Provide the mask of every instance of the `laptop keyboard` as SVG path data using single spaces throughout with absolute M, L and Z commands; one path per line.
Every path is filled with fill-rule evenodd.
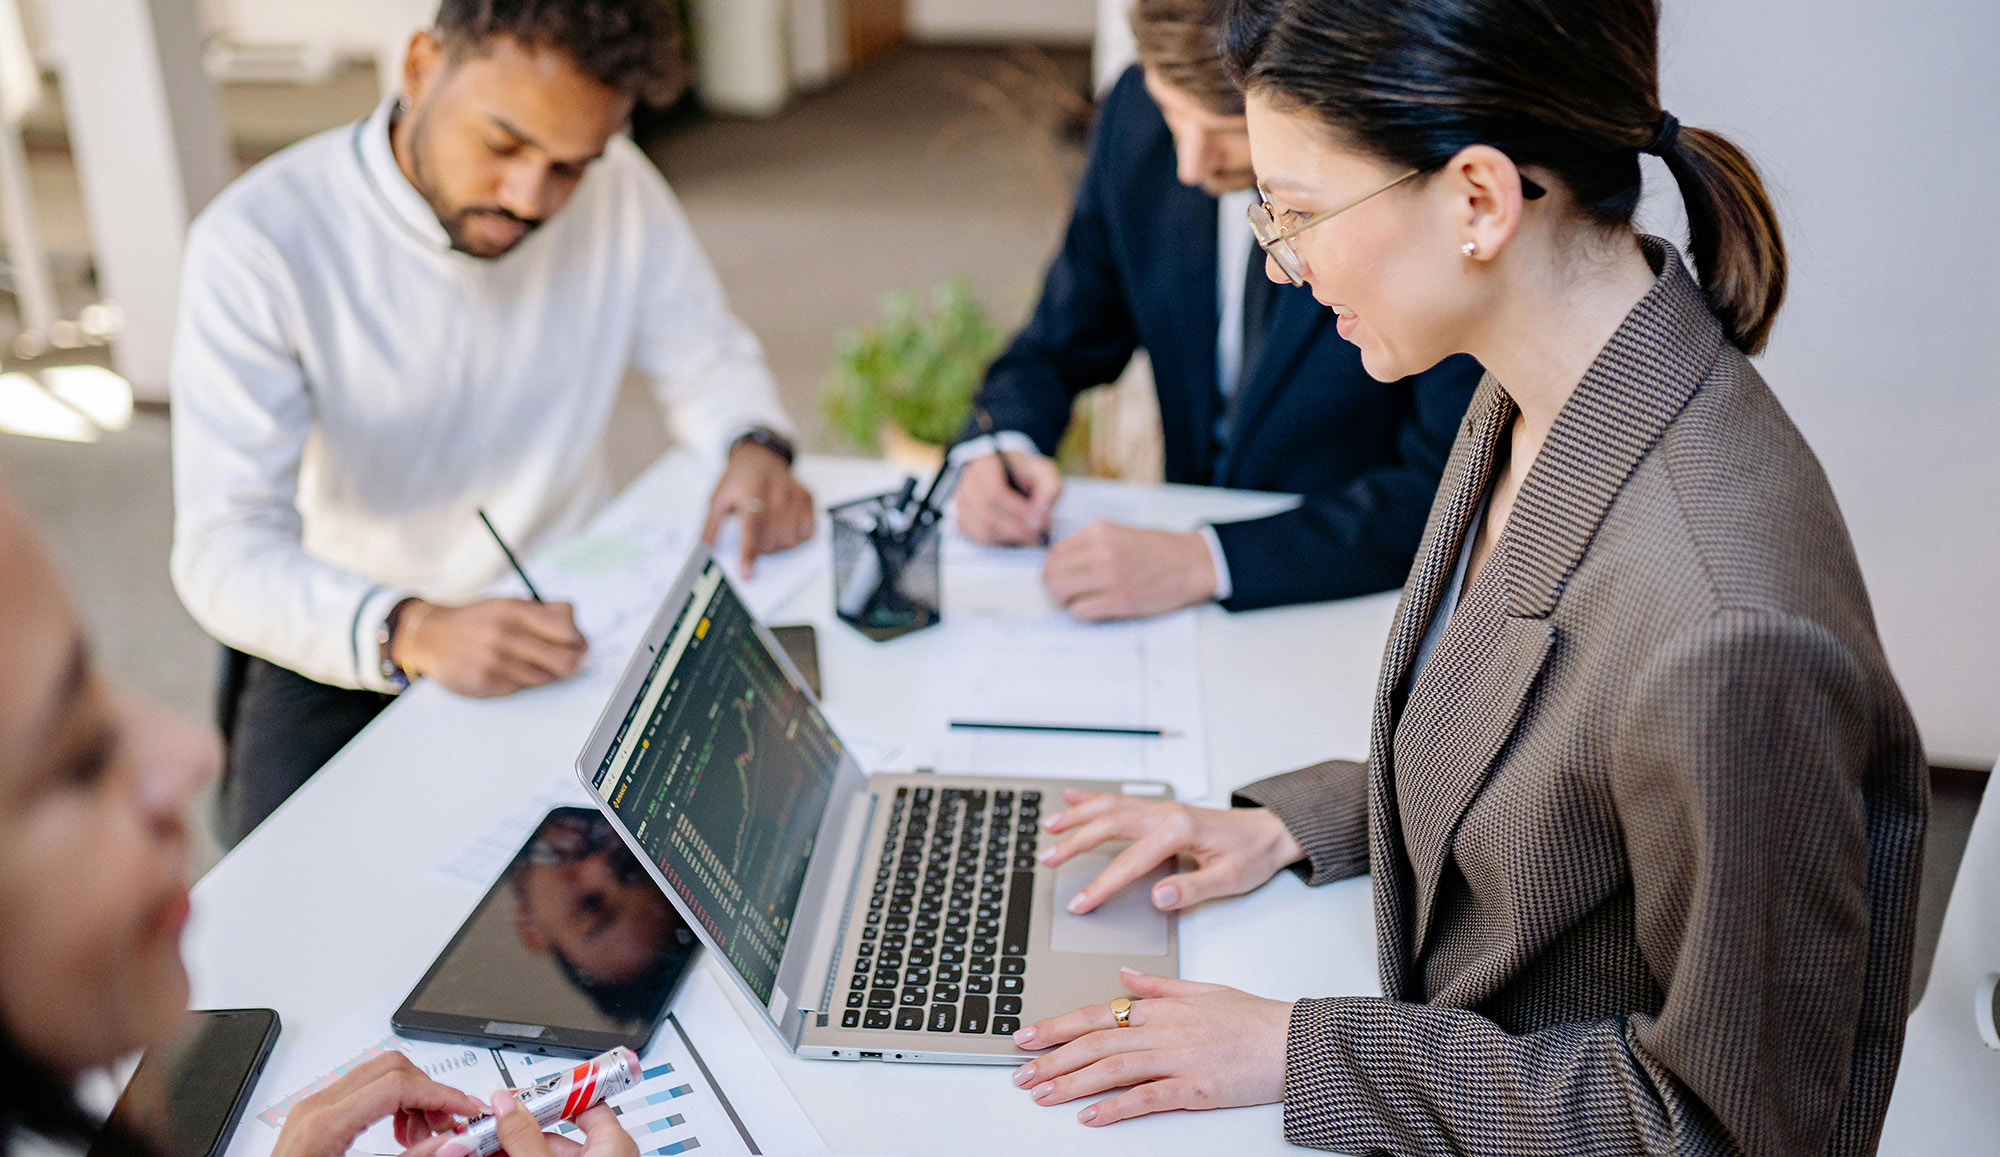
M 907 787 L 897 788 L 841 1015 L 841 1027 L 971 1035 L 1010 1035 L 1020 1027 L 1041 804 L 1040 791 Z

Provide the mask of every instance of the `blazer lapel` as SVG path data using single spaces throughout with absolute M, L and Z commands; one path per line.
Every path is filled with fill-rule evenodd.
M 1228 437 L 1233 450 L 1228 456 L 1232 465 L 1245 459 L 1239 448 L 1248 444 L 1279 392 L 1279 386 L 1288 379 L 1320 328 L 1327 324 L 1331 312 L 1312 298 L 1310 291 L 1288 286 L 1278 289 L 1276 301 L 1272 303 L 1268 328 L 1262 349 L 1231 403 L 1231 416 Z M 1216 485 L 1230 485 L 1227 476 L 1215 478 Z
M 1490 373 L 1477 387 L 1440 481 L 1440 488 L 1396 612 L 1384 656 L 1371 723 L 1370 848 L 1378 938 L 1378 967 L 1387 996 L 1402 999 L 1408 963 L 1414 958 L 1406 938 L 1412 890 L 1408 856 L 1404 852 L 1396 798 L 1393 741 L 1396 716 L 1401 707 L 1401 690 L 1418 644 L 1455 567 L 1457 553 L 1470 522 L 1488 488 L 1499 441 L 1509 429 L 1515 409 Z
M 1211 483 L 1214 466 L 1211 433 L 1216 415 L 1216 346 L 1219 312 L 1217 289 L 1218 237 L 1217 199 L 1202 192 L 1176 184 L 1165 205 L 1171 223 L 1166 232 L 1173 240 L 1166 246 L 1167 262 L 1173 273 L 1160 282 L 1177 318 L 1175 328 L 1185 371 L 1179 376 L 1190 396 L 1183 400 L 1191 420 L 1181 429 L 1183 460 L 1197 465 L 1195 483 Z M 1171 399 L 1162 399 L 1163 411 L 1176 404 Z
M 1397 619 L 1378 697 L 1373 741 L 1380 772 L 1408 778 L 1384 786 L 1390 803 L 1409 801 L 1407 864 L 1413 893 L 1409 963 L 1419 959 L 1428 941 L 1441 872 L 1456 826 L 1485 783 L 1559 637 L 1547 619 L 1627 478 L 1689 400 L 1720 349 L 1721 330 L 1671 245 L 1646 236 L 1641 243 L 1660 276 L 1597 357 L 1558 416 L 1516 499 L 1505 530 L 1417 682 L 1404 719 L 1395 695 L 1456 560 L 1441 542 L 1427 541 L 1419 557 L 1431 566 L 1420 594 L 1414 581 Z M 1510 402 L 1490 406 L 1499 429 L 1486 429 L 1485 470 L 1461 482 L 1478 488 L 1455 496 L 1464 506 L 1448 548 L 1455 552 L 1473 508 L 1485 498 L 1494 447 L 1515 413 Z M 1474 404 L 1491 388 L 1505 399 L 1489 375 Z

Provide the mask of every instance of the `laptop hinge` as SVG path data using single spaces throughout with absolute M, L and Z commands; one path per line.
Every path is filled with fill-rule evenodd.
M 802 1028 L 825 1025 L 828 1014 L 839 998 L 836 990 L 848 926 L 852 917 L 856 896 L 869 867 L 869 857 L 872 850 L 866 840 L 880 797 L 870 789 L 865 807 L 852 809 L 850 816 L 858 816 L 858 821 L 850 819 L 847 831 L 843 833 L 843 842 L 852 842 L 854 846 L 849 884 L 842 898 L 839 918 L 835 924 L 836 932 L 826 950 L 826 964 L 821 992 L 800 1005 Z

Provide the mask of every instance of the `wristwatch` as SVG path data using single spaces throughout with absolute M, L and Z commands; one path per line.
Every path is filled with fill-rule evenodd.
M 406 598 L 397 602 L 377 629 L 376 638 L 378 646 L 379 668 L 381 675 L 399 691 L 407 690 L 412 684 L 411 676 L 400 667 L 392 657 L 395 638 L 405 610 L 417 600 L 413 598 Z
M 789 468 L 795 461 L 795 449 L 790 440 L 770 428 L 762 426 L 755 426 L 741 436 L 731 447 L 747 442 L 755 444 L 769 450 L 783 459 Z

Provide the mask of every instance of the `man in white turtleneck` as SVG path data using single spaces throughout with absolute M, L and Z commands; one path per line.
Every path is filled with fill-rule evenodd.
M 713 456 L 720 472 L 706 533 L 739 516 L 746 556 L 793 547 L 812 533 L 812 500 L 790 474 L 790 428 L 756 339 L 735 316 L 664 179 L 621 130 L 638 99 L 678 85 L 680 52 L 671 7 L 651 0 L 444 0 L 434 27 L 413 37 L 398 93 L 363 122 L 314 137 L 260 164 L 217 198 L 191 229 L 171 377 L 176 511 L 173 581 L 195 620 L 229 647 L 220 714 L 231 745 L 221 795 L 222 837 L 233 844 L 283 801 L 415 677 L 429 677 L 464 695 L 502 695 L 574 674 L 587 646 L 566 605 L 483 597 L 508 564 L 475 513 L 483 508 L 515 549 L 530 551 L 577 532 L 609 495 L 603 438 L 622 379 L 632 370 L 648 379 L 679 442 Z

